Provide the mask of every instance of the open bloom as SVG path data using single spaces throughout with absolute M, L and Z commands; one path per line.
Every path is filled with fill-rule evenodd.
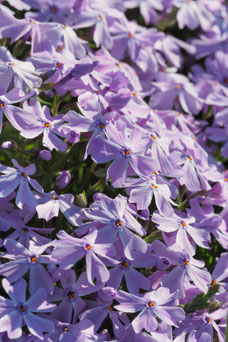
M 160 287 L 157 291 L 148 292 L 142 296 L 137 296 L 123 291 L 119 291 L 115 299 L 121 304 L 115 306 L 115 308 L 119 310 L 124 312 L 128 312 L 132 313 L 140 311 L 139 315 L 133 319 L 132 324 L 134 331 L 137 333 L 144 329 L 149 332 L 155 331 L 158 327 L 158 322 L 155 316 L 159 317 L 162 321 L 169 325 L 178 326 L 178 322 L 183 320 L 185 318 L 185 314 L 183 309 L 178 307 L 173 307 L 171 303 L 175 300 L 176 294 L 174 293 L 171 294 L 168 289 L 164 287 Z
M 22 335 L 22 326 L 25 324 L 32 335 L 33 335 L 43 340 L 43 332 L 52 332 L 54 329 L 54 323 L 51 321 L 36 314 L 39 313 L 45 313 L 51 312 L 55 308 L 55 304 L 50 304 L 46 302 L 47 293 L 44 288 L 40 288 L 26 301 L 26 281 L 23 279 L 18 280 L 14 285 L 11 285 L 7 279 L 3 279 L 2 284 L 10 299 L 7 299 L 1 296 L 0 299 L 0 332 L 6 331 L 9 339 L 19 339 Z
M 29 270 L 29 287 L 30 293 L 34 293 L 38 289 L 42 287 L 46 289 L 48 293 L 53 293 L 54 286 L 52 281 L 49 275 L 45 269 L 42 264 L 46 264 L 53 263 L 50 255 L 42 255 L 45 250 L 50 246 L 50 243 L 40 246 L 35 245 L 35 243 L 31 242 L 28 249 L 26 248 L 20 243 L 12 239 L 7 239 L 4 245 L 8 252 L 4 254 L 4 257 L 11 260 L 11 261 L 5 263 L 0 265 L 0 275 L 6 276 L 9 281 L 12 282 L 16 281 L 22 277 Z
M 16 200 L 16 204 L 21 210 L 25 204 L 28 208 L 33 209 L 37 204 L 36 199 L 29 186 L 29 184 L 36 190 L 41 193 L 43 189 L 39 183 L 35 180 L 29 177 L 36 172 L 36 168 L 34 164 L 31 164 L 27 167 L 23 167 L 14 159 L 12 159 L 12 162 L 18 169 L 7 167 L 0 165 L 0 172 L 4 174 L 0 176 L 0 197 L 6 197 L 10 194 L 19 186 L 17 193 Z

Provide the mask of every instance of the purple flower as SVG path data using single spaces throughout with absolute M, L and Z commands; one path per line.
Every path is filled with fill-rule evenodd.
M 93 285 L 96 278 L 97 282 L 105 283 L 109 278 L 109 272 L 101 259 L 105 258 L 109 259 L 111 257 L 115 255 L 115 250 L 111 243 L 103 243 L 99 241 L 98 231 L 94 230 L 93 232 L 80 239 L 72 237 L 63 231 L 61 231 L 56 235 L 61 239 L 55 243 L 55 247 L 52 253 L 52 256 L 60 266 L 60 269 L 66 270 L 71 268 L 76 263 L 81 259 L 85 257 L 86 259 L 86 270 L 89 283 Z
M 36 244 L 30 241 L 29 249 L 25 248 L 22 244 L 12 239 L 7 239 L 4 245 L 8 252 L 4 254 L 4 257 L 13 260 L 6 263 L 0 265 L 0 274 L 6 276 L 9 281 L 12 282 L 16 281 L 22 277 L 28 270 L 30 271 L 29 276 L 29 289 L 31 294 L 37 291 L 40 287 L 46 288 L 47 292 L 52 293 L 54 288 L 53 282 L 45 269 L 42 265 L 42 263 L 46 264 L 53 263 L 50 255 L 42 255 L 45 250 L 51 245 L 53 244 L 52 242 L 41 246 L 34 245 Z
M 131 130 L 128 135 L 126 124 L 117 121 L 115 125 L 110 122 L 106 128 L 106 133 L 108 140 L 98 137 L 94 138 L 93 142 L 90 146 L 87 151 L 96 163 L 105 163 L 113 160 L 113 163 L 109 167 L 107 173 L 107 180 L 111 178 L 113 187 L 121 187 L 126 178 L 129 164 L 137 174 L 149 175 L 153 170 L 153 159 L 143 155 L 148 147 L 149 141 L 147 137 L 143 137 L 143 133 L 140 128 L 137 127 Z
M 158 229 L 162 231 L 167 233 L 172 232 L 176 232 L 176 242 L 179 246 L 183 246 L 183 248 L 189 253 L 194 253 L 195 247 L 193 241 L 198 245 L 203 248 L 209 248 L 208 243 L 210 239 L 209 233 L 204 229 L 196 228 L 191 225 L 195 223 L 195 218 L 191 216 L 187 217 L 179 216 L 174 212 L 172 216 L 167 217 L 155 212 L 152 217 L 152 221 L 158 225 Z
M 174 3 L 175 6 L 180 8 L 177 14 L 177 20 L 179 28 L 182 29 L 186 26 L 190 29 L 193 30 L 197 28 L 199 26 L 205 31 L 207 31 L 211 26 L 215 20 L 215 18 L 202 2 L 197 2 L 190 0 L 175 0 Z
M 59 214 L 59 210 L 62 212 L 65 217 L 72 225 L 77 226 L 81 223 L 80 215 L 81 209 L 75 205 L 73 204 L 74 198 L 73 194 L 68 194 L 58 195 L 53 191 L 49 192 L 51 193 L 46 194 L 42 194 L 42 195 L 38 201 L 38 205 L 36 206 L 36 210 L 39 218 L 42 218 L 48 221 L 53 217 L 57 217 Z
M 21 129 L 21 135 L 27 139 L 31 139 L 37 137 L 43 133 L 43 140 L 42 138 L 43 145 L 51 151 L 55 148 L 61 151 L 65 151 L 67 148 L 67 144 L 60 139 L 57 135 L 61 135 L 57 127 L 63 122 L 63 117 L 59 116 L 56 118 L 51 116 L 50 113 L 49 108 L 45 106 L 41 107 L 40 102 L 36 99 L 30 100 L 30 104 L 24 103 L 24 109 L 28 112 L 32 113 L 31 118 L 28 125 L 25 129 Z
M 92 289 L 84 283 L 84 288 L 79 281 L 75 282 L 75 273 L 72 269 L 61 271 L 60 281 L 61 281 L 62 288 L 55 286 L 53 294 L 48 297 L 48 300 L 51 302 L 61 301 L 60 303 L 52 313 L 51 317 L 55 319 L 59 319 L 60 321 L 70 323 L 72 320 L 72 313 L 73 315 L 73 322 L 75 323 L 79 314 L 85 308 L 86 304 L 84 300 L 80 298 L 82 296 L 94 291 L 94 288 Z
M 6 197 L 10 194 L 19 186 L 17 193 L 16 199 L 15 203 L 21 210 L 25 204 L 27 206 L 31 209 L 35 209 L 33 208 L 38 204 L 34 196 L 34 195 L 30 189 L 29 184 L 37 191 L 41 193 L 43 192 L 43 188 L 40 185 L 36 180 L 30 178 L 30 175 L 32 175 L 36 172 L 36 168 L 34 164 L 30 164 L 29 166 L 25 168 L 21 166 L 16 160 L 12 159 L 12 163 L 18 168 L 18 170 L 10 167 L 6 167 L 0 164 L 0 170 L 4 175 L 0 176 L 0 197 Z
M 200 260 L 197 260 L 192 257 L 193 253 L 189 253 L 182 250 L 183 246 L 179 246 L 167 247 L 160 241 L 157 240 L 152 243 L 152 247 L 155 253 L 159 256 L 165 257 L 169 260 L 171 264 L 176 266 L 162 278 L 162 285 L 168 287 L 172 293 L 173 292 L 179 289 L 179 297 L 182 297 L 184 292 L 184 282 L 186 276 L 191 279 L 198 288 L 203 291 L 207 293 L 208 286 L 211 282 L 211 276 L 209 272 L 204 268 L 204 262 Z
M 137 333 L 144 329 L 149 332 L 155 331 L 158 327 L 158 322 L 155 317 L 155 315 L 164 322 L 169 325 L 178 326 L 178 322 L 183 320 L 185 317 L 184 309 L 171 306 L 173 301 L 176 297 L 176 294 L 170 293 L 168 288 L 161 287 L 156 291 L 149 292 L 141 296 L 137 296 L 120 290 L 115 298 L 120 304 L 115 306 L 116 309 L 121 311 L 126 312 L 132 313 L 140 311 L 140 313 L 137 317 L 133 319 L 132 324 L 134 331 Z
M 147 249 L 147 245 L 145 241 L 137 236 L 137 235 L 131 232 L 132 229 L 136 233 L 140 234 L 141 236 L 145 234 L 144 230 L 137 220 L 133 216 L 129 206 L 128 207 L 126 197 L 118 196 L 113 200 L 107 197 L 103 199 L 96 201 L 85 213 L 88 218 L 102 224 L 102 226 L 99 230 L 99 238 L 103 241 L 110 243 L 114 243 L 118 237 L 121 242 L 124 249 L 125 257 L 132 261 L 135 257 L 137 252 L 145 253 Z
M 37 337 L 43 340 L 44 332 L 50 332 L 54 330 L 54 326 L 53 322 L 36 314 L 42 313 L 49 312 L 53 311 L 55 305 L 46 302 L 47 293 L 44 288 L 40 288 L 26 301 L 26 282 L 23 278 L 19 280 L 12 286 L 6 278 L 1 282 L 4 288 L 10 299 L 7 299 L 1 296 L 0 299 L 0 332 L 6 331 L 9 339 L 16 339 L 22 337 L 22 326 L 25 324 L 32 335 Z
M 10 73 L 7 73 L 7 79 L 2 79 L 0 74 L 0 82 L 1 80 L 0 89 L 0 132 L 1 134 L 2 127 L 3 113 L 13 126 L 15 129 L 20 130 L 28 128 L 31 117 L 30 113 L 27 112 L 19 107 L 14 106 L 15 103 L 18 103 L 23 101 L 35 94 L 34 91 L 29 92 L 26 94 L 19 88 L 13 88 L 7 93 L 8 88 L 10 80 Z

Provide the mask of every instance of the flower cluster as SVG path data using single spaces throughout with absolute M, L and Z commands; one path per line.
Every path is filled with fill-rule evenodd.
M 224 0 L 68 0 L 8 0 L 0 3 L 0 137 L 2 152 L 0 156 L 0 244 L 1 250 L 0 273 L 2 288 L 0 299 L 0 341 L 39 342 L 113 341 L 118 342 L 224 342 L 227 316 L 228 264 L 228 143 L 228 8 Z

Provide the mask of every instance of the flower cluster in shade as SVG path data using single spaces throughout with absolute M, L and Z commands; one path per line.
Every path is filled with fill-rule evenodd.
M 38 159 L 25 166 L 22 157 L 16 155 L 9 165 L 0 164 L 0 213 L 1 251 L 0 273 L 2 288 L 0 299 L 0 341 L 39 342 L 113 341 L 118 342 L 212 342 L 214 337 L 224 342 L 227 312 L 228 248 L 228 172 L 215 156 L 218 152 L 221 160 L 228 158 L 228 9 L 224 0 L 111 0 L 54 0 L 9 0 L 4 3 L 0 0 L 0 130 L 3 135 L 5 126 L 10 124 L 20 137 L 34 142 L 39 141 L 43 147 L 38 152 Z M 76 205 L 74 194 L 62 192 L 71 182 L 71 173 L 62 169 L 56 179 L 55 189 L 45 193 L 45 185 L 35 180 L 40 157 L 51 167 L 53 150 L 57 150 L 64 155 L 87 136 L 88 140 L 83 160 L 90 158 L 97 164 L 103 164 L 107 183 L 115 190 L 113 198 L 103 193 L 94 193 L 92 205 Z M 221 302 L 213 310 L 206 308 L 187 314 L 183 307 L 201 292 L 206 293 L 215 284 L 221 284 L 212 300 Z M 199 250 L 212 248 L 214 240 L 219 243 L 222 252 L 211 273 L 199 256 Z M 75 101 L 69 110 L 60 109 L 53 113 L 40 97 L 43 92 L 53 102 L 56 96 L 63 101 L 69 93 Z M 158 29 L 160 24 L 171 19 L 179 33 L 186 29 L 193 34 L 187 42 Z M 71 228 L 48 226 L 52 219 L 61 215 Z M 18 44 L 27 48 L 26 59 L 12 53 Z M 144 27 L 126 16 L 132 11 L 140 14 Z M 4 151 L 15 148 L 14 142 L 6 140 L 1 146 Z M 45 228 L 30 226 L 30 222 L 35 216 Z M 154 230 L 147 233 L 152 225 Z

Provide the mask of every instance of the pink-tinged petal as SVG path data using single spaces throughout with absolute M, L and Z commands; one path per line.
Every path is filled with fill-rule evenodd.
M 50 319 L 46 319 L 33 314 L 30 312 L 23 316 L 24 318 L 24 320 L 31 334 L 38 337 L 38 338 L 43 339 L 43 333 L 46 332 L 52 332 L 54 329 L 54 324 Z
M 45 219 L 47 222 L 53 217 L 57 217 L 59 212 L 59 201 L 54 200 L 50 199 L 51 200 L 47 199 L 47 200 L 45 203 L 37 205 L 36 208 L 37 214 L 38 212 L 38 217 L 41 218 Z
M 102 261 L 92 252 L 93 253 L 89 252 L 86 255 L 86 256 L 87 275 L 89 283 L 93 285 L 95 279 L 100 281 L 104 283 L 109 280 L 109 272 Z
M 144 329 L 148 332 L 151 332 L 156 330 L 158 326 L 158 323 L 151 309 L 145 308 L 132 322 L 132 326 L 135 332 L 138 333 L 142 330 Z
M 169 325 L 171 325 L 178 326 L 178 322 L 182 321 L 185 317 L 185 313 L 183 309 L 181 308 L 170 307 L 162 306 L 155 306 L 154 309 L 155 314 L 164 322 Z
M 107 175 L 106 179 L 109 180 L 111 177 L 112 181 L 112 186 L 115 187 L 121 187 L 123 184 L 126 178 L 128 162 L 128 159 L 123 156 L 119 155 L 121 156 L 116 159 L 115 159 L 108 169 L 107 171 Z
M 210 273 L 206 270 L 204 269 L 200 269 L 192 265 L 188 265 L 187 268 L 187 272 L 189 276 L 197 287 L 204 292 L 207 292 L 208 290 L 208 286 L 211 282 L 211 277 Z
M 4 288 L 6 292 L 13 301 L 17 303 L 22 302 L 23 304 L 26 300 L 26 289 L 27 285 L 26 281 L 22 278 L 17 281 L 14 285 L 11 285 L 9 281 L 5 278 L 2 282 L 3 288 Z
M 1 318 L 0 319 L 0 332 L 2 332 L 7 331 L 9 339 L 16 339 L 21 337 L 22 333 L 22 315 L 20 314 L 15 310 L 16 311 L 12 311 L 6 315 L 5 315 Z

